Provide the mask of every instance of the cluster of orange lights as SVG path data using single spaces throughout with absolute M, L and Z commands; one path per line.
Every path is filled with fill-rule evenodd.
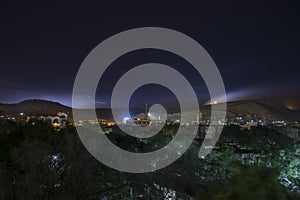
M 286 105 L 286 108 L 290 110 L 296 110 L 297 108 L 295 106 L 291 105 Z
M 112 126 L 116 124 L 113 122 L 107 122 L 108 127 L 109 126 Z

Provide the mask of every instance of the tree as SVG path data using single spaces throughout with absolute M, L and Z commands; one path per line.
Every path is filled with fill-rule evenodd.
M 290 188 L 292 190 L 299 190 L 300 188 L 300 144 L 295 144 L 295 145 L 289 148 L 283 149 L 279 151 L 277 156 L 278 156 L 276 160 L 274 160 L 274 165 L 280 169 L 280 179 L 288 179 L 288 181 L 291 181 L 291 184 L 286 184 L 286 186 Z
M 239 199 L 248 200 L 258 199 L 261 200 L 267 200 L 271 199 L 282 200 L 288 199 L 288 194 L 278 180 L 278 172 L 273 170 L 269 168 L 253 166 L 249 166 L 244 169 L 238 174 L 231 178 L 227 184 L 218 183 L 214 186 L 212 184 L 213 190 L 209 191 L 209 195 L 207 194 L 202 195 L 200 192 L 197 199 L 231 200 L 241 200 Z

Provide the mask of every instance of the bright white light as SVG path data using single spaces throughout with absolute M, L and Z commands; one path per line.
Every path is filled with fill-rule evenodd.
M 123 123 L 126 124 L 127 122 L 127 120 L 131 119 L 128 117 L 124 117 L 123 119 Z

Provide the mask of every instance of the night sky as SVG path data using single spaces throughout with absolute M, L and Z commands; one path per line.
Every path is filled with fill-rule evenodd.
M 27 99 L 36 98 L 57 101 L 70 107 L 73 83 L 78 69 L 86 56 L 94 47 L 107 38 L 122 31 L 134 28 L 151 26 L 168 28 L 176 30 L 188 35 L 200 43 L 208 52 L 214 60 L 222 74 L 229 100 L 234 100 L 260 98 L 277 98 L 299 109 L 300 68 L 299 64 L 300 46 L 300 6 L 290 1 L 281 1 L 277 3 L 273 1 L 246 1 L 206 1 L 210 3 L 187 4 L 183 1 L 166 4 L 150 1 L 137 4 L 121 4 L 115 3 L 110 5 L 92 2 L 77 3 L 73 2 L 66 3 L 30 4 L 27 0 L 19 3 L 1 6 L 0 15 L 1 26 L 0 67 L 0 103 L 14 103 Z M 172 66 L 188 77 L 198 95 L 199 99 L 204 102 L 208 100 L 206 87 L 201 78 L 196 76 L 191 66 L 183 60 L 167 52 L 151 50 L 142 50 L 124 55 L 114 62 L 103 78 L 105 89 L 97 92 L 97 97 L 96 101 L 101 108 L 109 105 L 111 90 L 118 77 L 134 66 L 149 62 L 158 62 Z M 160 101 L 172 102 L 173 95 L 167 92 L 166 88 L 155 86 L 145 86 L 135 93 L 136 102 L 152 101 L 151 94 L 161 97 Z

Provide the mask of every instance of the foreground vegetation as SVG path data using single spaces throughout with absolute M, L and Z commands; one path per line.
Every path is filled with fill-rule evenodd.
M 241 131 L 239 127 L 226 127 L 215 149 L 204 159 L 198 159 L 197 154 L 201 144 L 201 140 L 196 140 L 185 154 L 170 166 L 152 173 L 140 174 L 132 174 L 124 173 L 108 168 L 93 158 L 84 147 L 77 135 L 74 127 L 68 127 L 59 131 L 55 130 L 47 124 L 42 122 L 28 123 L 0 122 L 0 199 L 133 199 L 163 199 L 169 191 L 176 192 L 177 199 L 300 199 L 299 192 L 300 146 L 292 141 L 271 130 L 261 127 L 254 129 Z M 147 141 L 143 141 L 126 136 L 115 126 L 110 128 L 107 135 L 112 142 L 125 149 L 135 152 L 146 152 L 165 145 L 173 137 L 163 135 L 164 131 L 175 131 L 177 127 L 171 126 L 166 127 L 161 133 Z

